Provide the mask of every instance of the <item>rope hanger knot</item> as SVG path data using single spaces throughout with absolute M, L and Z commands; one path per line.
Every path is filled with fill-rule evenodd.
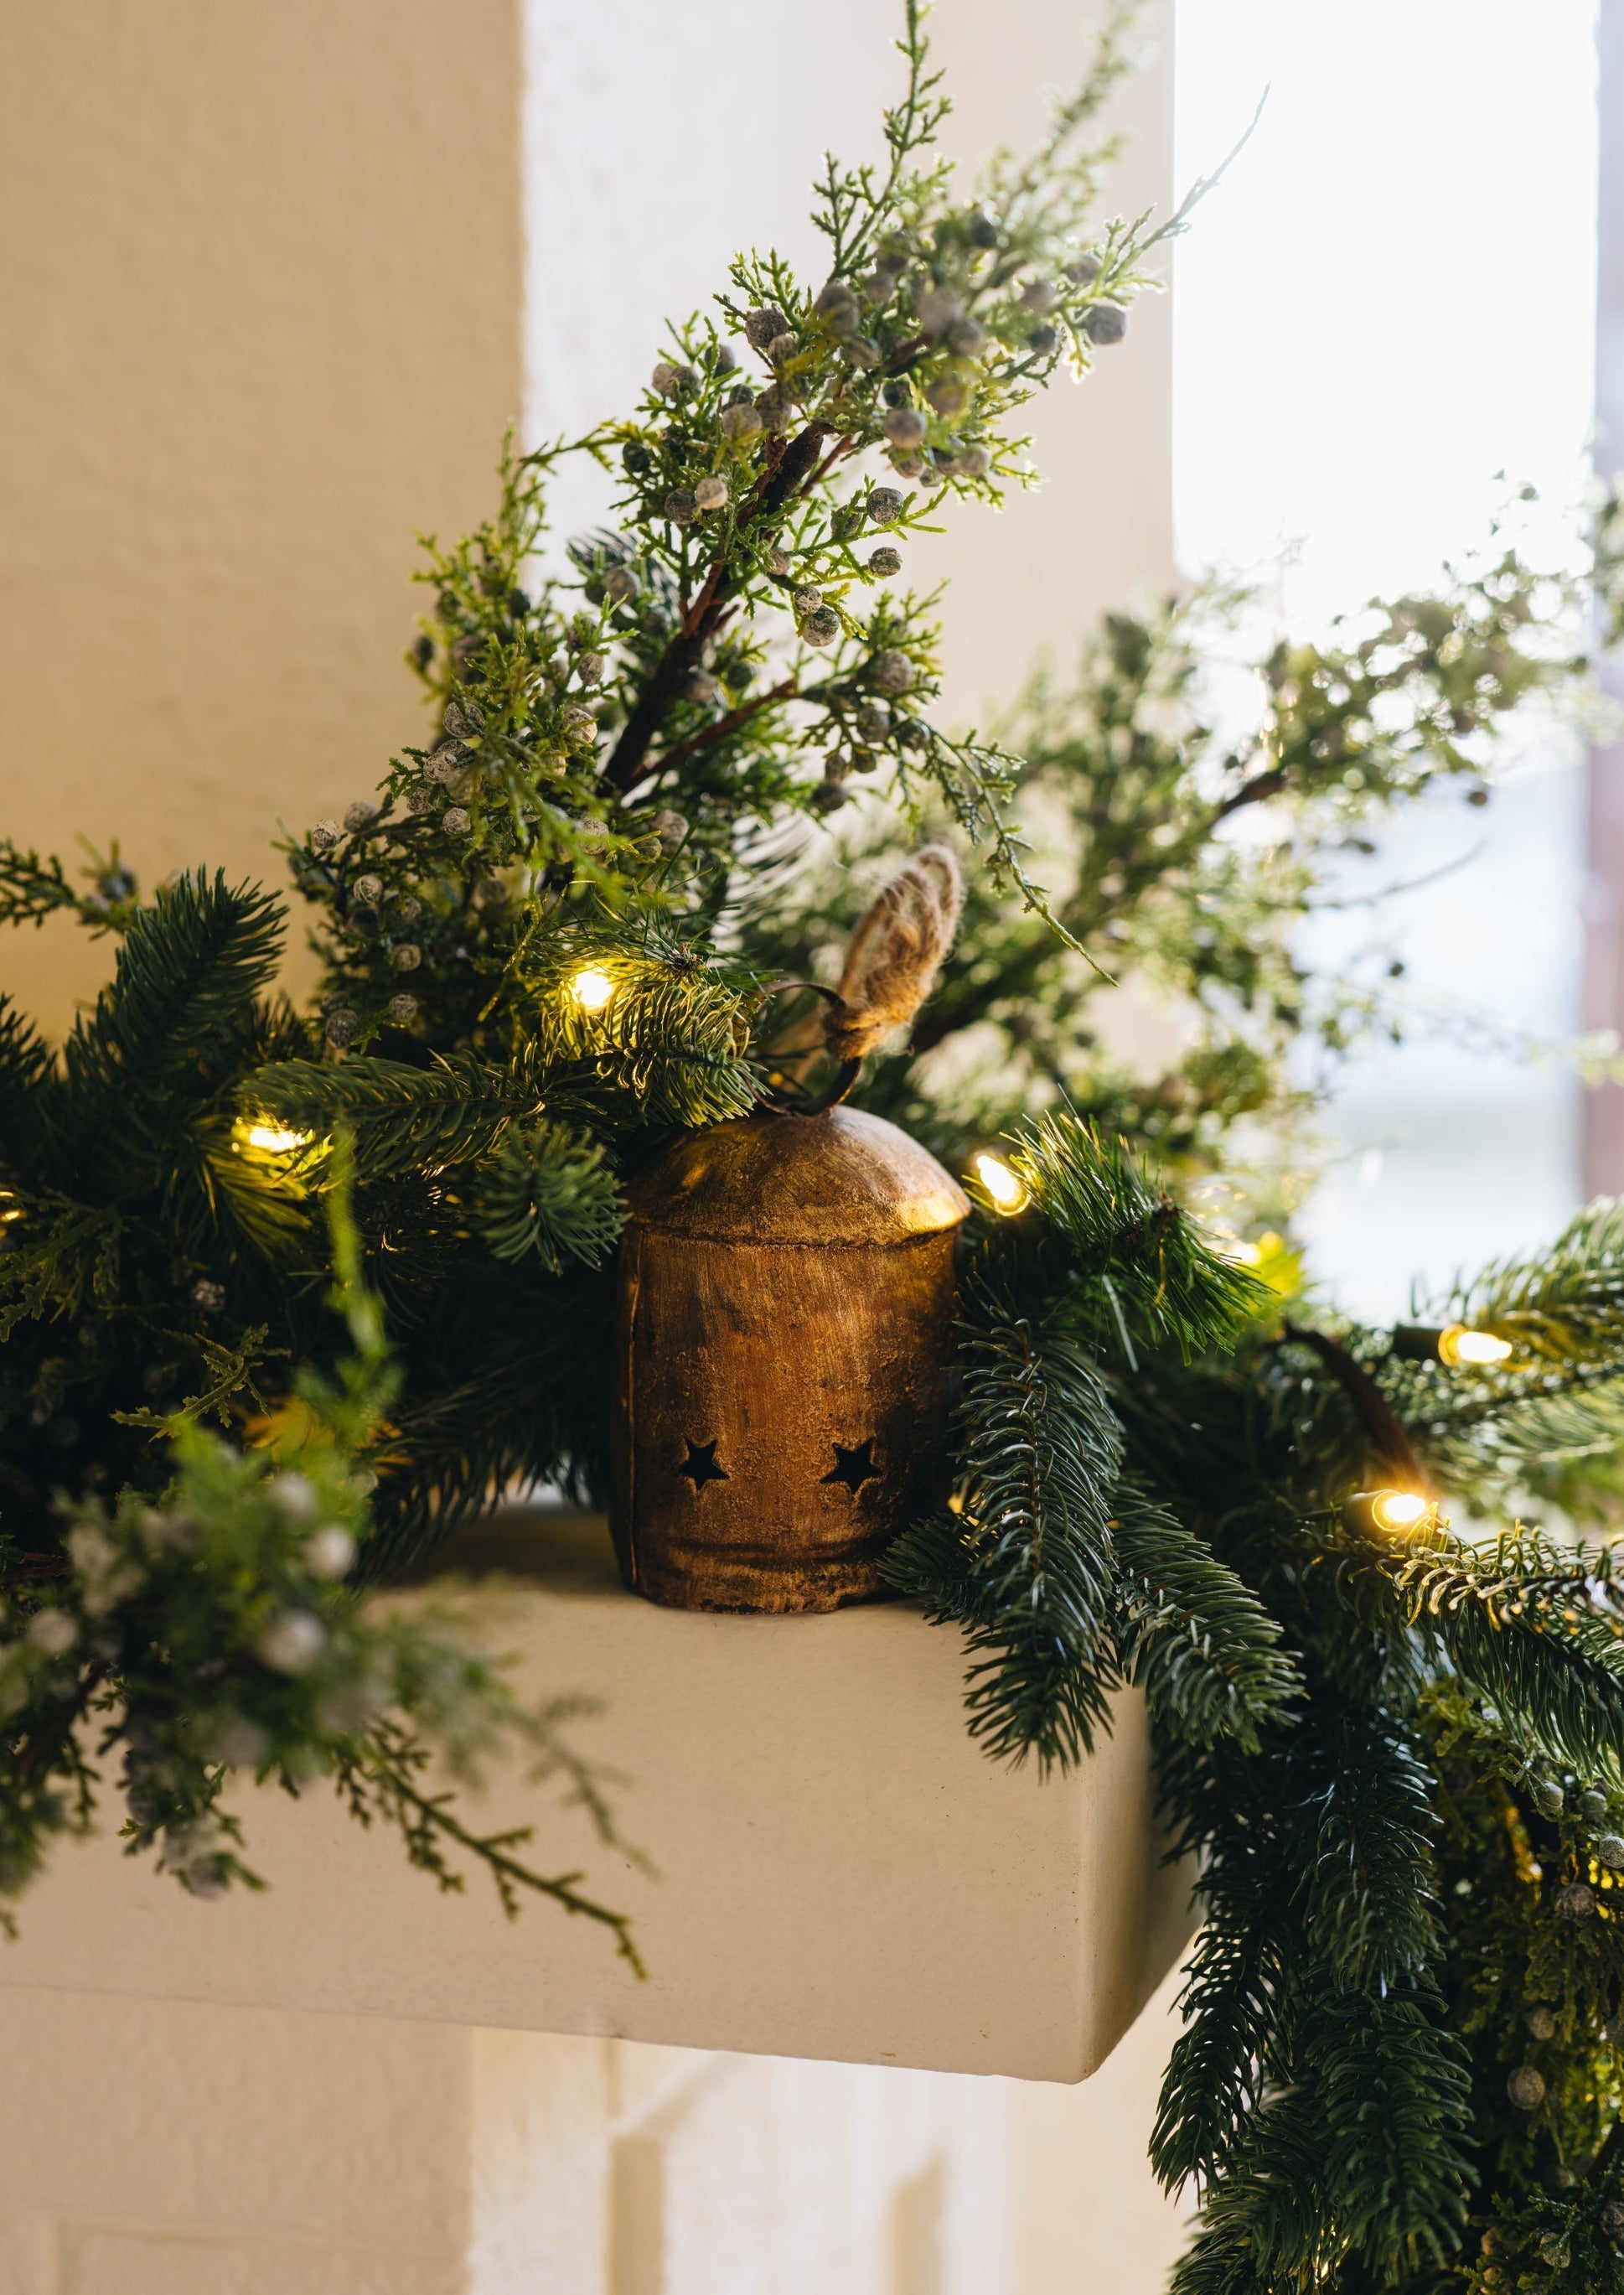
M 859 1060 L 876 1049 L 887 1035 L 910 1023 L 931 990 L 951 946 L 965 900 L 962 873 L 955 854 L 943 844 L 921 846 L 889 879 L 859 922 L 852 936 L 834 1003 L 826 1024 L 829 1049 L 841 1060 Z

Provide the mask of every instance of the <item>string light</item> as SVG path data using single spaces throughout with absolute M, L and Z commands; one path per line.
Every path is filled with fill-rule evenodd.
M 1431 1510 L 1429 1501 L 1417 1494 L 1399 1490 L 1379 1491 L 1372 1496 L 1370 1507 L 1371 1518 L 1378 1528 L 1391 1533 L 1405 1533 L 1414 1531 Z
M 1511 1343 L 1490 1333 L 1473 1329 L 1457 1323 L 1448 1326 L 1440 1335 L 1438 1345 L 1439 1360 L 1451 1367 L 1486 1367 L 1506 1361 L 1514 1351 Z
M 1448 1527 L 1438 1520 L 1433 1501 L 1416 1492 L 1396 1488 L 1358 1492 L 1348 1501 L 1343 1514 L 1351 1527 L 1367 1531 L 1373 1531 L 1390 1537 L 1407 1537 L 1432 1526 Z
M 1457 1322 L 1443 1326 L 1399 1325 L 1392 1333 L 1391 1344 L 1393 1354 L 1414 1360 L 1438 1361 L 1450 1368 L 1488 1368 L 1504 1363 L 1516 1352 L 1513 1343 L 1489 1332 Z
M 249 1123 L 246 1135 L 249 1145 L 267 1153 L 275 1154 L 290 1153 L 306 1145 L 310 1136 L 282 1127 L 271 1119 L 261 1119 Z
M 1030 1200 L 1029 1191 L 1013 1169 L 1003 1159 L 984 1151 L 972 1159 L 975 1176 L 998 1213 L 1005 1216 L 1013 1216 L 1025 1207 Z
M 586 968 L 576 973 L 570 983 L 571 991 L 576 1001 L 585 1012 L 595 1013 L 603 1010 L 615 994 L 615 983 L 607 973 L 598 968 Z

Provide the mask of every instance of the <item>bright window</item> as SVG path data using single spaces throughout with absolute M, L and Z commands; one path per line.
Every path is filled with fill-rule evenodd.
M 1257 133 L 1178 251 L 1175 298 L 1175 499 L 1180 559 L 1188 570 L 1216 563 L 1261 576 L 1275 610 L 1302 628 L 1373 594 L 1435 580 L 1442 559 L 1481 541 L 1509 485 L 1531 481 L 1547 499 L 1546 530 L 1558 548 L 1577 501 L 1592 404 L 1595 169 L 1592 0 L 1179 0 L 1177 51 L 1179 180 L 1187 181 L 1229 146 L 1272 82 Z M 1399 1311 L 1412 1273 L 1431 1280 L 1551 1233 L 1578 1192 L 1577 1091 L 1565 1071 L 1430 1040 L 1367 1057 L 1344 1080 L 1334 1117 L 1339 1158 L 1305 1219 L 1317 1265 L 1351 1308 L 1374 1316 Z M 1452 797 L 1413 817 L 1346 891 L 1418 877 L 1476 851 L 1457 873 L 1378 910 L 1345 909 L 1315 927 L 1316 948 L 1343 954 L 1380 939 L 1407 963 L 1404 992 L 1418 1009 L 1460 1005 L 1546 1038 L 1575 1033 L 1582 878 L 1582 763 L 1574 740 L 1526 739 L 1512 785 L 1481 813 Z

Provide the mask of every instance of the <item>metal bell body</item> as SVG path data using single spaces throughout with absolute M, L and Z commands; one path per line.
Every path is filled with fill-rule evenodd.
M 896 1532 L 945 1496 L 945 1437 L 954 1311 L 956 1233 L 969 1207 L 964 1194 L 929 1154 L 891 1123 L 840 1106 L 815 1115 L 770 1115 L 718 1126 L 686 1137 L 635 1183 L 621 1253 L 612 1527 L 625 1581 L 653 1602 L 685 1608 L 760 1612 L 825 1611 L 884 1594 L 878 1558 Z

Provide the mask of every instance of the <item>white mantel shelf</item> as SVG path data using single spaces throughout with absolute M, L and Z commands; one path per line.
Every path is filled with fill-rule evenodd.
M 409 1867 L 396 1839 L 355 1826 L 323 1788 L 292 1804 L 280 1792 L 241 1789 L 227 1799 L 248 1824 L 249 1860 L 273 1885 L 200 1904 L 105 1836 L 66 1846 L 20 1907 L 21 1939 L 0 1948 L 0 1984 L 616 2037 L 727 2051 L 840 2059 L 1075 2082 L 1104 2061 L 1176 1957 L 1189 1928 L 1187 1875 L 1159 1868 L 1143 1703 L 1123 1697 L 1112 1737 L 1073 1776 L 1045 1781 L 990 1763 L 963 1726 L 961 1638 L 898 1603 L 800 1618 L 746 1618 L 659 1611 L 621 1589 L 600 1522 L 516 1508 L 459 1549 L 462 1567 L 511 1574 L 486 1625 L 494 1646 L 523 1651 L 523 1683 L 535 1695 L 580 1689 L 603 1703 L 575 1732 L 582 1745 L 627 1778 L 615 1794 L 624 1831 L 653 1859 L 658 1879 L 598 1846 L 581 1814 L 510 1775 L 474 1805 L 480 1825 L 532 1822 L 542 1870 L 583 1869 L 592 1892 L 633 1915 L 649 1978 L 639 1983 L 603 1929 L 535 1900 L 509 1923 L 480 1873 L 457 1898 Z

